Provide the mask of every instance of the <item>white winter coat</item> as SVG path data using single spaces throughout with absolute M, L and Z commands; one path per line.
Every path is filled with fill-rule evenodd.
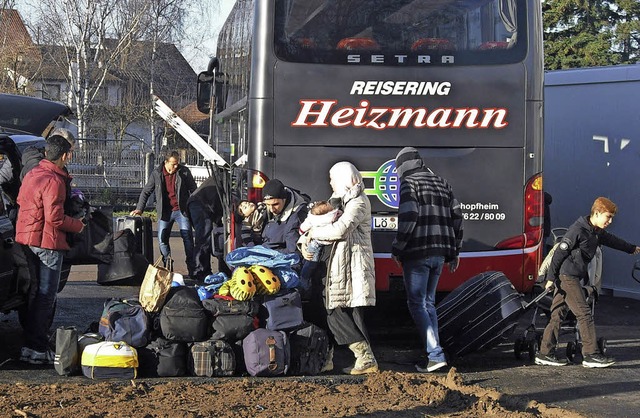
M 347 201 L 343 201 L 343 215 L 330 225 L 313 227 L 310 232 L 310 238 L 334 242 L 328 249 L 331 253 L 327 268 L 326 295 L 326 309 L 332 309 L 343 307 L 374 306 L 376 301 L 374 260 L 371 239 L 371 207 L 368 197 L 363 192 Z

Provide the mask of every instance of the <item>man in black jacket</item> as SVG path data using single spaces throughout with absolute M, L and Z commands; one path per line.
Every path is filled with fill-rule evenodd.
M 191 277 L 194 270 L 194 245 L 191 224 L 186 214 L 187 210 L 187 201 L 192 192 L 197 188 L 195 181 L 189 168 L 179 163 L 180 157 L 178 151 L 168 151 L 165 155 L 164 162 L 157 167 L 151 174 L 141 193 L 135 210 L 130 213 L 131 216 L 141 215 L 151 194 L 155 192 L 155 197 L 158 220 L 158 232 L 159 248 L 165 262 L 171 254 L 169 242 L 171 229 L 174 222 L 178 223 L 185 250 L 187 268 Z
M 566 232 L 555 251 L 547 275 L 547 288 L 554 284 L 557 288 L 552 302 L 550 320 L 544 331 L 540 352 L 535 359 L 535 363 L 540 365 L 563 366 L 568 362 L 559 359 L 554 355 L 561 323 L 569 310 L 576 316 L 582 342 L 583 366 L 590 368 L 601 368 L 611 366 L 616 361 L 598 352 L 595 326 L 590 307 L 586 300 L 580 280 L 588 278 L 588 265 L 595 255 L 598 246 L 602 245 L 632 254 L 640 254 L 640 248 L 604 231 L 610 225 L 618 207 L 609 199 L 599 196 L 593 203 L 590 216 L 580 217 Z

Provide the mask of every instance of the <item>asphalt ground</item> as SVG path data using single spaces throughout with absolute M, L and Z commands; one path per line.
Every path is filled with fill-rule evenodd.
M 598 336 L 607 339 L 607 354 L 616 358 L 616 364 L 606 369 L 590 369 L 574 364 L 561 367 L 539 366 L 533 365 L 525 351 L 518 360 L 514 354 L 514 339 L 524 335 L 524 331 L 532 322 L 534 311 L 530 310 L 523 316 L 513 335 L 503 343 L 486 352 L 471 354 L 452 363 L 462 375 L 466 383 L 496 389 L 506 395 L 512 395 L 575 411 L 590 417 L 635 417 L 640 415 L 640 311 L 640 301 L 605 295 L 601 296 L 595 307 L 595 316 Z M 374 351 L 382 369 L 413 372 L 413 364 L 420 354 L 417 337 L 402 301 L 385 302 L 371 311 L 369 321 Z M 83 330 L 100 317 L 104 301 L 112 297 L 137 296 L 138 288 L 134 286 L 101 286 L 96 283 L 97 271 L 96 266 L 74 266 L 65 289 L 59 295 L 58 308 L 53 327 L 73 325 Z M 16 314 L 0 315 L 0 383 L 61 383 L 70 382 L 91 384 L 92 381 L 81 376 L 61 377 L 51 368 L 25 365 L 16 360 L 22 341 L 21 331 Z M 171 241 L 176 271 L 186 273 L 181 238 L 172 237 Z M 336 370 L 347 366 L 352 359 L 351 354 L 343 348 L 336 351 Z M 566 343 L 575 339 L 573 332 L 561 333 L 559 353 L 563 354 Z M 536 319 L 537 328 L 542 328 L 546 319 L 539 315 Z M 159 254 L 156 243 L 155 255 Z M 185 379 L 204 379 L 189 377 Z

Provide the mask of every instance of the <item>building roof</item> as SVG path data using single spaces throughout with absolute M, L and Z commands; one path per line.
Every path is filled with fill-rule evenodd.
M 209 119 L 209 115 L 200 112 L 197 108 L 196 102 L 193 102 L 179 110 L 175 112 L 183 121 L 189 125 L 194 125 L 198 124 L 203 121 Z
M 14 9 L 0 9 L 0 45 L 9 46 L 9 45 L 18 47 L 26 45 L 30 47 L 34 45 L 30 35 L 28 32 L 18 11 Z

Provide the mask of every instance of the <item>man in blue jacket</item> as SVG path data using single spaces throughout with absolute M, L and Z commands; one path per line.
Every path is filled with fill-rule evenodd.
M 191 277 L 195 269 L 194 254 L 194 239 L 191 224 L 187 215 L 187 201 L 192 192 L 197 188 L 195 181 L 189 168 L 179 163 L 181 157 L 177 151 L 168 151 L 165 155 L 164 162 L 157 167 L 151 174 L 141 193 L 135 210 L 130 213 L 131 216 L 141 215 L 151 194 L 155 192 L 155 197 L 158 220 L 158 226 L 157 230 L 160 250 L 164 262 L 172 254 L 169 243 L 170 233 L 174 222 L 178 223 L 185 250 L 187 268 Z
M 266 206 L 267 214 L 265 225 L 262 232 L 262 245 L 269 248 L 285 253 L 293 253 L 297 251 L 297 242 L 300 236 L 299 229 L 300 225 L 307 216 L 309 199 L 298 192 L 288 187 L 284 186 L 280 180 L 272 179 L 267 182 L 263 189 L 263 201 Z

